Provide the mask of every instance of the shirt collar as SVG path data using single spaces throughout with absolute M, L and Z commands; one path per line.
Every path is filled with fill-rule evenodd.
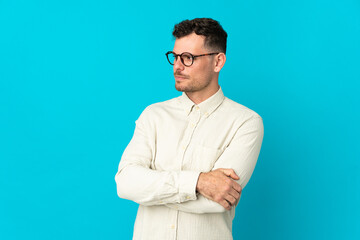
M 225 98 L 221 88 L 221 86 L 218 91 L 213 95 L 204 101 L 197 105 L 189 99 L 187 95 L 186 95 L 184 91 L 181 97 L 180 95 L 180 103 L 182 106 L 187 115 L 189 115 L 193 108 L 195 106 L 199 107 L 201 114 L 207 117 L 218 108 Z

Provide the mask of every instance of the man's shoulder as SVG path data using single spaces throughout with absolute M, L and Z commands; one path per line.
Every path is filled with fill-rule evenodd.
M 228 113 L 226 114 L 228 114 L 236 118 L 244 119 L 257 118 L 261 118 L 261 117 L 258 113 L 251 109 L 245 106 L 226 97 L 225 98 L 223 102 L 223 107 L 222 109 Z
M 180 109 L 179 102 L 179 98 L 181 97 L 176 97 L 165 101 L 159 102 L 158 102 L 151 104 L 144 109 L 140 117 L 147 118 L 153 118 L 157 116 L 159 117 L 160 116 L 165 113 L 167 113 L 175 110 Z
M 159 102 L 158 102 L 151 104 L 145 108 L 145 110 L 150 112 L 155 111 L 162 111 L 168 109 L 174 108 L 174 107 L 178 106 L 180 97 L 176 97 L 171 99 Z

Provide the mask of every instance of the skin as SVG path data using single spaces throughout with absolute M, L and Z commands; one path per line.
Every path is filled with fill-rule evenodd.
M 205 100 L 217 92 L 219 88 L 218 79 L 219 73 L 225 62 L 226 58 L 224 53 L 219 53 L 221 54 L 195 58 L 193 65 L 189 67 L 184 66 L 179 58 L 175 61 L 173 66 L 175 81 L 175 88 L 179 91 L 185 92 L 190 99 L 196 104 L 198 104 Z M 193 33 L 189 35 L 176 40 L 174 45 L 173 52 L 180 54 L 184 52 L 188 52 L 194 55 L 198 55 L 217 51 L 206 48 L 204 44 L 205 37 Z
M 174 63 L 173 69 L 175 80 L 175 88 L 179 91 L 185 92 L 186 95 L 196 104 L 198 104 L 215 94 L 219 89 L 218 79 L 220 71 L 224 65 L 226 60 L 226 57 L 224 53 L 218 53 L 220 54 L 195 58 L 193 65 L 187 67 L 183 65 L 179 57 Z M 242 188 L 235 180 L 239 180 L 239 178 L 236 174 L 233 169 L 218 169 L 205 173 L 201 173 L 199 176 L 196 188 L 197 192 L 201 194 L 205 197 L 222 205 L 225 209 L 229 210 L 238 203 L 241 194 Z M 209 48 L 204 45 L 205 37 L 192 33 L 192 34 L 176 39 L 173 50 L 176 54 L 180 54 L 184 52 L 188 52 L 194 55 L 198 55 L 218 51 Z

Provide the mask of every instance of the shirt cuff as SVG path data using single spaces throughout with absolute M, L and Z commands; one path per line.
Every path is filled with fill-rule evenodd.
M 179 175 L 179 190 L 180 202 L 183 202 L 191 200 L 196 200 L 197 198 L 196 191 L 196 187 L 200 172 L 194 171 L 181 171 Z

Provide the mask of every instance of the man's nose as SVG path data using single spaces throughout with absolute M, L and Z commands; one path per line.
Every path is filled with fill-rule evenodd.
M 174 60 L 174 66 L 173 64 L 174 72 L 175 72 L 179 70 L 180 71 L 184 70 L 185 67 L 182 62 L 179 56 Z

